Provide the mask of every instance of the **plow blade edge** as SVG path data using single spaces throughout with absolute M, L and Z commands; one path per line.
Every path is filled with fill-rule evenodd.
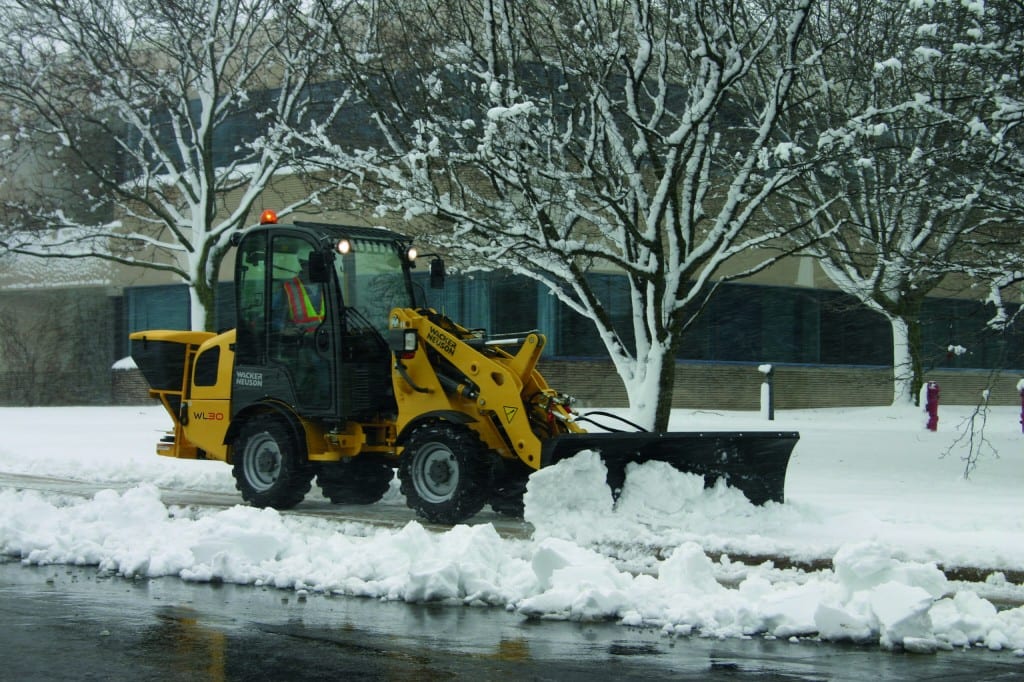
M 608 482 L 614 491 L 620 489 L 624 480 L 626 465 L 631 462 L 663 461 L 684 472 L 703 475 L 705 487 L 711 487 L 720 479 L 741 491 L 753 504 L 763 504 L 768 501 L 783 502 L 786 472 L 792 451 L 799 438 L 797 432 L 665 432 L 661 433 L 580 433 L 557 436 L 545 442 L 542 453 L 542 466 L 549 466 L 585 450 L 597 451 L 608 468 Z

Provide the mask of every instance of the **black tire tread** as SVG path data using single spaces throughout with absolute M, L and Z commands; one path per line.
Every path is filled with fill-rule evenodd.
M 314 471 L 306 460 L 305 448 L 298 444 L 290 429 L 278 419 L 269 420 L 251 420 L 242 427 L 234 443 L 234 459 L 232 473 L 236 481 L 235 486 L 247 503 L 256 507 L 282 510 L 291 509 L 304 499 L 310 489 Z M 263 491 L 256 490 L 246 479 L 243 463 L 245 444 L 248 440 L 264 432 L 268 433 L 277 443 L 283 455 L 282 475 L 270 489 Z
M 368 457 L 358 457 L 349 462 L 321 466 L 317 474 L 317 484 L 328 499 L 335 504 L 372 504 L 378 502 L 388 491 L 394 475 L 394 468 L 385 461 Z
M 464 425 L 445 422 L 435 422 L 418 426 L 406 441 L 405 452 L 400 459 L 399 474 L 401 485 L 401 492 L 405 495 L 408 506 L 420 516 L 431 522 L 442 524 L 457 524 L 477 514 L 487 502 L 490 496 L 489 478 L 493 454 L 487 448 L 476 433 Z M 415 489 L 411 470 L 416 453 L 421 446 L 433 442 L 442 442 L 454 453 L 461 469 L 459 488 L 448 501 L 435 503 L 424 500 Z

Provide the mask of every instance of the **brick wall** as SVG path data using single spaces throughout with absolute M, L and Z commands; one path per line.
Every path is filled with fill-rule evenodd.
M 148 395 L 149 387 L 141 371 L 137 369 L 118 369 L 112 371 L 111 384 L 111 403 L 115 405 L 129 405 L 148 404 L 155 401 Z
M 872 368 L 786 366 L 774 366 L 774 405 L 779 409 L 797 409 L 823 407 L 888 405 L 892 400 L 892 370 Z M 673 407 L 688 408 L 754 410 L 760 407 L 760 387 L 765 376 L 752 364 L 679 363 L 676 367 L 676 383 L 673 399 Z M 626 404 L 626 393 L 611 363 L 593 362 L 545 361 L 539 367 L 549 384 L 555 389 L 575 396 L 581 406 L 621 406 Z M 1020 398 L 1015 386 L 1022 376 L 1006 374 L 994 378 L 988 370 L 933 371 L 925 377 L 927 381 L 938 381 L 941 390 L 940 401 L 946 404 L 976 404 L 987 387 L 990 391 L 990 403 L 1001 405 L 1020 405 Z

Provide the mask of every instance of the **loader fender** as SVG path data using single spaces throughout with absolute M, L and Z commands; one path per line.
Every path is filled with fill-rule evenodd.
M 427 422 L 434 421 L 444 421 L 456 424 L 468 424 L 476 421 L 476 419 L 470 415 L 456 410 L 435 410 L 418 416 L 407 424 L 398 435 L 396 441 L 397 445 L 404 445 L 409 435 L 419 426 Z

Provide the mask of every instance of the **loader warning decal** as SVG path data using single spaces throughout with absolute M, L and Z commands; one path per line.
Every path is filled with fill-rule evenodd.
M 504 412 L 507 423 L 511 424 L 513 420 L 518 412 L 519 408 L 512 406 L 504 406 Z

